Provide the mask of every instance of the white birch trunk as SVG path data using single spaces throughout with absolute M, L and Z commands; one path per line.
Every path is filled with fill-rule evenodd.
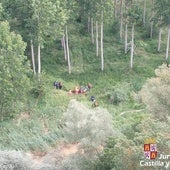
M 127 29 L 128 26 L 126 22 L 125 29 L 125 54 L 127 54 L 127 40 L 128 42 L 127 38 L 128 40 L 128 34 L 127 36 L 128 32 L 128 27 Z
M 134 55 L 133 57 L 134 53 L 134 22 L 132 25 L 132 33 L 131 46 L 131 52 L 130 63 L 130 67 L 132 70 L 133 66 L 133 59 Z
M 146 22 L 146 0 L 144 0 L 144 5 L 143 9 L 144 7 L 143 12 L 143 25 L 145 28 Z
M 64 59 L 67 60 L 67 54 L 66 45 L 65 36 L 64 34 L 62 40 L 64 52 Z
M 70 60 L 69 49 L 68 40 L 68 36 L 67 25 L 66 27 L 66 46 L 67 54 L 68 68 L 68 73 L 71 74 L 71 65 Z
M 158 42 L 158 46 L 157 51 L 160 52 L 161 46 L 161 39 L 162 33 L 162 29 L 160 27 L 159 31 Z
M 121 5 L 120 18 L 120 38 L 122 41 L 123 35 L 123 0 L 121 0 Z
M 101 69 L 103 72 L 104 68 L 104 63 L 103 50 L 103 10 L 101 13 Z
M 90 33 L 90 16 L 88 16 L 88 23 L 87 30 L 88 28 L 88 33 Z
M 40 76 L 41 72 L 41 56 L 40 49 L 41 51 L 40 43 L 38 43 L 38 73 Z
M 153 36 L 153 27 L 154 23 L 152 19 L 153 19 L 154 15 L 154 0 L 152 0 L 152 10 L 151 19 L 152 21 L 150 23 L 150 38 L 154 37 Z
M 96 56 L 100 55 L 99 54 L 99 48 L 98 35 L 98 21 L 96 21 Z
M 93 22 L 93 18 L 91 18 L 91 41 L 93 45 L 94 43 L 94 29 Z
M 170 34 L 170 26 L 169 24 L 168 29 L 167 42 L 166 51 L 165 60 L 167 61 L 168 60 L 169 48 Z
M 35 65 L 35 61 L 34 48 L 32 40 L 31 41 L 31 51 L 32 65 L 34 76 L 36 74 Z
M 153 36 L 153 23 L 154 25 L 153 21 L 151 21 L 150 26 L 150 38 L 154 37 Z

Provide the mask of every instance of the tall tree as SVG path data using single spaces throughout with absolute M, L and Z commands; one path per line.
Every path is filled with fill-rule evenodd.
M 101 41 L 100 40 L 101 44 L 101 48 L 100 46 L 101 50 L 101 69 L 103 72 L 104 68 L 104 62 L 103 49 L 103 11 L 101 11 L 101 33 L 100 37 Z
M 34 49 L 33 43 L 31 39 L 30 43 L 31 41 L 31 51 L 32 65 L 34 76 L 36 73 L 35 62 Z
M 121 3 L 120 14 L 120 38 L 122 41 L 123 35 L 123 12 L 124 0 L 121 0 L 120 3 Z
M 167 63 L 169 52 L 169 45 L 170 29 L 170 1 L 168 0 L 155 0 L 155 7 L 156 13 L 156 17 L 161 18 L 162 23 L 167 26 L 168 30 L 167 28 L 168 31 L 167 32 L 167 43 L 166 48 L 165 59 Z
M 37 43 L 38 51 L 38 74 L 42 73 L 41 72 L 41 49 L 43 46 L 44 41 L 44 37 L 48 35 L 48 36 L 56 38 L 56 36 L 60 34 L 62 31 L 67 18 L 67 13 L 63 6 L 64 1 L 62 2 L 58 1 L 46 0 L 32 0 L 33 15 L 32 18 L 35 25 L 34 29 L 36 30 L 35 33 L 36 33 L 34 38 Z
M 150 38 L 154 37 L 153 36 L 153 31 L 154 21 L 153 17 L 154 19 L 154 0 L 152 0 L 151 14 L 150 25 Z
M 93 17 L 91 17 L 91 41 L 93 45 L 94 43 L 94 24 Z
M 99 54 L 99 47 L 98 34 L 98 21 L 96 21 L 96 56 L 100 55 Z
M 68 39 L 68 35 L 67 24 L 65 30 L 66 44 L 66 51 L 67 55 L 68 69 L 68 73 L 71 74 L 71 66 L 70 59 L 69 48 Z
M 133 3 L 135 4 L 131 4 L 131 9 L 130 7 L 128 14 L 129 12 L 129 21 L 132 26 L 131 35 L 131 50 L 130 63 L 130 67 L 132 70 L 133 66 L 134 52 L 135 43 L 134 40 L 135 37 L 134 36 L 134 28 L 136 23 L 140 22 L 141 18 L 141 10 L 137 3 Z
M 14 0 L 12 4 L 10 0 L 7 0 L 3 2 L 6 12 L 7 10 L 8 16 L 7 16 L 10 20 L 10 24 L 12 29 L 17 31 L 23 36 L 25 41 L 29 43 L 31 39 L 32 40 L 34 44 L 35 48 L 37 48 L 36 52 L 38 59 L 38 70 L 37 68 L 39 75 L 41 72 L 41 48 L 43 48 L 45 39 L 47 36 L 53 38 L 51 39 L 56 39 L 56 36 L 62 34 L 64 26 L 67 20 L 69 11 L 67 10 L 66 6 L 67 0 L 59 1 L 61 0 L 29 0 L 25 1 L 19 0 Z
M 62 40 L 62 44 L 64 52 L 64 59 L 67 60 L 67 56 L 66 43 L 66 37 L 67 36 L 63 35 Z
M 26 43 L 24 43 L 20 35 L 10 31 L 9 23 L 7 22 L 0 22 L 0 48 L 1 46 L 0 53 L 0 83 L 1 81 L 0 92 L 1 95 L 0 100 L 0 116 L 1 120 L 10 116 L 12 116 L 15 111 L 18 111 L 19 106 L 22 102 L 26 102 L 26 95 L 28 91 L 30 88 L 30 82 L 28 76 L 30 72 L 31 74 L 30 66 L 27 60 L 26 56 L 24 56 L 24 54 L 26 47 Z
M 131 35 L 132 33 L 131 38 L 131 51 L 130 62 L 130 66 L 131 70 L 133 67 L 133 63 L 134 51 L 134 22 L 132 25 L 132 31 Z
M 157 51 L 160 52 L 161 46 L 161 40 L 162 32 L 162 28 L 159 28 L 158 43 Z
M 167 63 L 169 52 L 169 48 L 170 34 L 170 24 L 168 28 L 167 39 L 167 43 L 166 50 L 165 59 Z
M 128 48 L 128 44 L 127 46 L 128 42 L 128 25 L 126 21 L 125 28 L 125 54 L 127 54 Z

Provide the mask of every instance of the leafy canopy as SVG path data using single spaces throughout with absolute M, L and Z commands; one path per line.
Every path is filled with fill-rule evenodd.
M 26 56 L 24 56 L 24 52 L 26 47 L 26 43 L 23 42 L 21 36 L 16 34 L 16 33 L 10 31 L 9 23 L 7 22 L 0 22 L 0 85 L 1 83 L 0 90 L 0 95 L 1 93 L 0 102 L 0 107 L 1 109 L 0 116 L 3 120 L 3 117 L 8 115 L 12 113 L 17 107 L 18 103 L 19 100 L 23 100 L 25 95 L 28 90 L 29 84 L 30 84 L 29 80 L 28 75 L 30 72 L 30 66 L 28 62 L 27 61 Z

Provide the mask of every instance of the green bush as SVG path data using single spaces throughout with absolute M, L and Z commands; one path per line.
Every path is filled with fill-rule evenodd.
M 169 116 L 170 114 L 170 91 L 170 68 L 165 65 L 163 65 L 158 68 L 158 69 L 155 70 L 156 77 L 154 78 L 149 79 L 146 83 L 142 88 L 138 95 L 140 95 L 142 100 L 146 105 L 149 111 L 150 112 L 158 119 L 162 121 L 167 121 L 167 116 Z
M 112 122 L 112 117 L 106 109 L 99 108 L 99 107 L 94 109 L 90 109 L 82 104 L 82 103 L 77 101 L 73 99 L 70 102 L 67 110 L 68 111 L 63 114 L 63 119 L 65 123 L 65 126 L 63 130 L 63 134 L 66 141 L 72 143 L 81 143 L 86 146 L 95 147 L 99 145 L 104 144 L 106 139 L 110 136 L 113 135 Z
M 13 32 L 10 32 L 10 28 L 8 22 L 0 22 L 0 45 L 1 49 L 0 54 L 0 84 L 1 82 L 0 91 L 0 119 L 2 120 L 6 118 L 12 117 L 14 113 L 19 112 L 19 110 L 18 106 L 20 102 L 23 103 L 27 101 L 27 95 L 30 88 L 30 79 L 28 75 L 30 75 L 31 74 L 30 65 L 26 57 L 24 54 L 26 47 L 26 43 L 24 43 L 21 36 Z

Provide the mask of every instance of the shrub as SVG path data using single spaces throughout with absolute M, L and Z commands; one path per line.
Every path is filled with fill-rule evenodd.
M 149 79 L 146 83 L 142 88 L 142 89 L 139 93 L 140 96 L 142 100 L 146 105 L 149 111 L 158 119 L 162 121 L 166 121 L 167 120 L 167 116 L 170 115 L 170 67 L 169 69 L 166 65 L 162 65 L 157 69 L 155 71 L 156 77 L 154 78 Z
M 0 151 L 0 169 L 5 170 L 5 169 L 9 170 L 9 169 L 26 170 L 32 170 L 33 163 L 30 158 L 20 152 L 16 151 Z
M 112 126 L 113 128 L 112 121 L 112 117 L 106 109 L 99 108 L 99 107 L 94 109 L 90 109 L 74 99 L 70 101 L 67 111 L 64 113 L 63 118 L 65 121 L 65 126 L 63 130 L 64 136 L 67 141 L 73 143 L 79 142 L 86 145 L 87 146 L 94 146 L 104 144 L 104 142 L 109 136 L 113 135 L 113 131 Z
M 128 100 L 128 96 L 129 90 L 130 89 L 129 84 L 125 83 L 125 84 L 117 86 L 114 87 L 114 89 L 111 89 L 107 91 L 107 96 L 111 104 L 113 104 L 117 105 Z
M 118 89 L 114 90 L 110 95 L 109 93 L 109 96 L 111 103 L 116 104 L 118 104 L 125 101 L 126 95 L 122 90 Z
M 13 116 L 13 113 L 19 111 L 18 106 L 19 101 L 24 103 L 26 101 L 27 95 L 28 90 L 29 92 L 30 84 L 30 80 L 28 76 L 31 73 L 29 61 L 28 63 L 25 55 L 24 57 L 24 53 L 26 48 L 26 43 L 24 43 L 21 36 L 10 31 L 9 23 L 7 22 L 0 22 L 0 48 L 1 46 L 0 55 L 0 84 L 1 82 L 0 91 L 1 96 L 0 99 L 0 119 L 2 120 Z

